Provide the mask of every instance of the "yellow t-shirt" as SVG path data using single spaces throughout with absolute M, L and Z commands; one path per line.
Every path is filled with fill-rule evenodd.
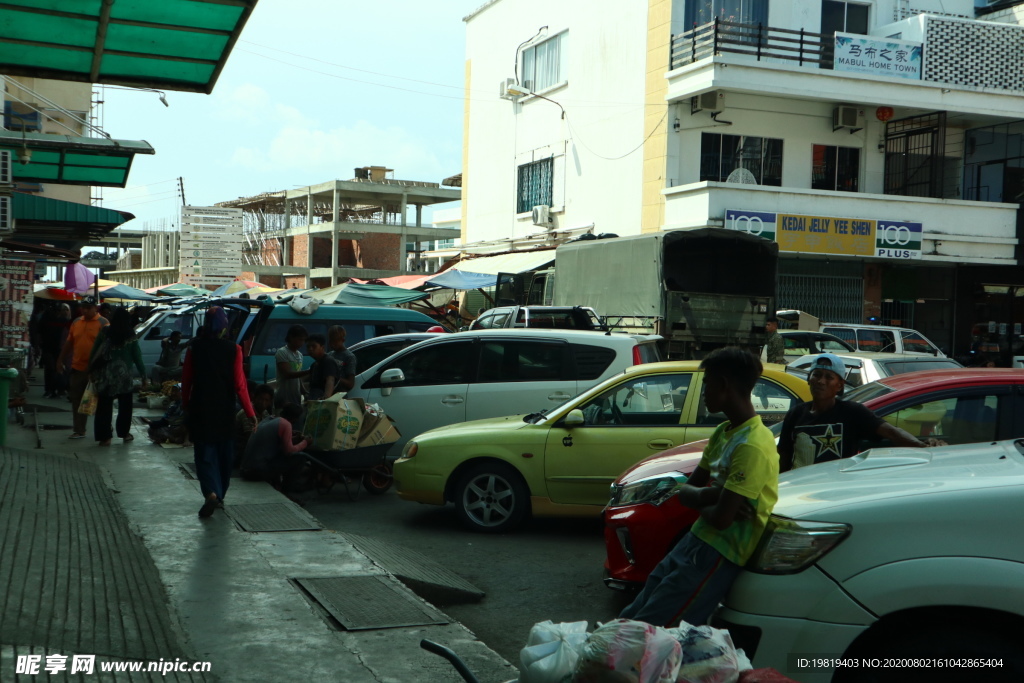
M 692 528 L 692 533 L 716 549 L 727 559 L 743 567 L 754 550 L 763 533 L 769 516 L 778 498 L 779 459 L 773 434 L 762 422 L 759 415 L 732 429 L 727 421 L 716 429 L 704 451 L 700 465 L 711 473 L 712 482 L 745 497 L 757 511 L 756 517 L 748 521 L 734 521 L 727 529 L 719 530 L 699 518 Z

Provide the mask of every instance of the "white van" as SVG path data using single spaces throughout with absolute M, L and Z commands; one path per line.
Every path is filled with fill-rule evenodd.
M 858 351 L 882 352 L 912 355 L 947 356 L 936 345 L 919 332 L 912 329 L 880 325 L 833 323 L 826 322 L 820 325 L 820 331 L 833 335 L 853 346 Z

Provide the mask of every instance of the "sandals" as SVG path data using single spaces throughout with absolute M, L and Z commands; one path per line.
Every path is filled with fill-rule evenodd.
M 134 440 L 134 436 L 130 433 L 123 437 L 123 442 L 126 443 L 130 442 Z
M 203 505 L 198 512 L 198 516 L 201 518 L 207 518 L 213 515 L 218 503 L 218 499 L 216 495 L 212 494 L 206 499 Z

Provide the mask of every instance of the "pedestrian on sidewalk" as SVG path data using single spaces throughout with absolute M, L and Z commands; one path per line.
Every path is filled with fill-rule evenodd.
M 241 472 L 244 478 L 251 481 L 267 481 L 280 490 L 285 491 L 292 489 L 305 466 L 302 452 L 309 446 L 309 439 L 293 430 L 302 414 L 302 408 L 295 404 L 289 403 L 282 407 L 280 416 L 263 422 L 258 427 L 248 442 L 242 463 Z
M 44 315 L 41 321 L 40 340 L 41 355 L 44 369 L 44 398 L 57 398 L 67 392 L 66 379 L 63 364 L 58 367 L 58 359 L 61 355 L 61 351 L 66 340 L 71 322 L 71 312 L 68 303 L 62 303 L 58 306 L 51 307 Z
M 87 426 L 88 416 L 79 413 L 79 407 L 84 393 L 89 382 L 89 360 L 95 340 L 100 330 L 108 324 L 107 320 L 98 314 L 96 302 L 92 296 L 86 296 L 79 304 L 80 317 L 76 318 L 71 324 L 68 335 L 58 361 L 58 367 L 62 367 L 67 358 L 71 358 L 71 372 L 69 391 L 72 404 L 73 422 L 73 431 L 69 439 L 80 439 L 85 437 Z
M 113 318 L 109 325 L 100 330 L 94 342 L 89 361 L 90 374 L 98 399 L 94 423 L 95 439 L 101 447 L 110 446 L 113 435 L 112 421 L 114 400 L 118 402 L 118 413 L 116 427 L 117 436 L 126 443 L 132 441 L 134 437 L 130 432 L 132 416 L 132 380 L 131 369 L 133 365 L 139 372 L 144 389 L 147 385 L 146 374 L 137 338 L 133 334 L 130 314 L 123 308 L 118 308 L 113 314 Z
M 247 383 L 243 369 L 241 347 L 225 337 L 229 320 L 223 308 L 215 305 L 207 311 L 202 329 L 186 353 L 182 376 L 182 404 L 187 412 L 186 421 L 194 447 L 194 459 L 204 501 L 198 514 L 202 519 L 211 516 L 218 505 L 223 503 L 229 484 L 234 461 L 234 423 L 236 396 L 247 416 L 255 417 L 248 393 Z
M 708 412 L 723 412 L 728 420 L 717 427 L 704 450 L 701 461 L 677 495 L 680 503 L 701 513 L 691 529 L 653 570 L 641 592 L 618 617 L 665 627 L 676 626 L 681 620 L 693 625 L 704 625 L 755 549 L 778 497 L 779 458 L 771 431 L 764 426 L 751 401 L 751 394 L 762 371 L 762 364 L 756 356 L 734 346 L 712 351 L 700 364 L 705 371 L 704 390 Z

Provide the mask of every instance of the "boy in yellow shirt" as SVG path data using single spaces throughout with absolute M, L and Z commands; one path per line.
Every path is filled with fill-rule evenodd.
M 723 412 L 728 420 L 718 427 L 708 442 L 700 463 L 678 494 L 681 504 L 700 511 L 700 517 L 686 535 L 652 572 L 640 594 L 619 616 L 660 626 L 674 626 L 681 620 L 696 625 L 705 624 L 755 549 L 778 497 L 779 458 L 772 433 L 763 425 L 752 404 L 751 394 L 762 371 L 760 359 L 736 346 L 713 351 L 700 365 L 704 370 L 704 398 L 709 412 Z

